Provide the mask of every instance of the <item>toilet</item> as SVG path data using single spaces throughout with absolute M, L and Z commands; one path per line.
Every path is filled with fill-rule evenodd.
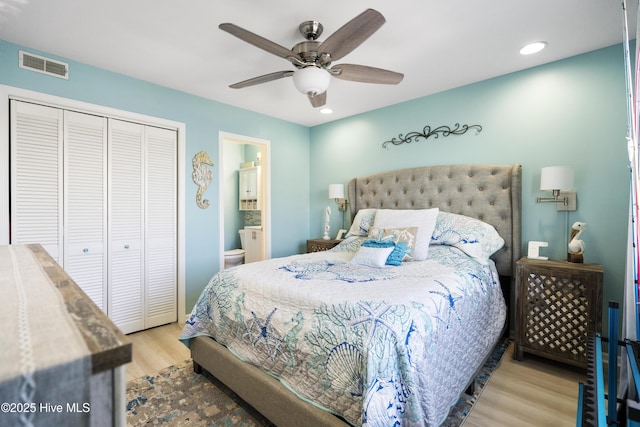
M 245 233 L 244 229 L 239 230 L 241 245 L 241 249 L 236 249 L 228 250 L 224 252 L 224 267 L 225 269 L 245 263 L 244 262 L 245 251 L 244 248 L 244 233 Z

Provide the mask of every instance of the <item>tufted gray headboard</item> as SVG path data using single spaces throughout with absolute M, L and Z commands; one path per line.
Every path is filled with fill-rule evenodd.
M 351 208 L 352 219 L 359 209 L 368 208 L 399 209 L 424 209 L 437 207 L 441 210 L 477 218 L 494 226 L 505 241 L 505 246 L 493 256 L 499 274 L 503 276 L 513 276 L 515 263 L 520 257 L 521 241 L 521 168 L 520 164 L 510 165 L 453 165 L 431 166 L 398 170 L 352 179 L 348 185 L 348 198 Z

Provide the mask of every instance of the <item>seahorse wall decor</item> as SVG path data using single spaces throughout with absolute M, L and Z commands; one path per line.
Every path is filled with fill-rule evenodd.
M 192 179 L 198 186 L 196 197 L 196 203 L 201 209 L 205 209 L 209 207 L 210 203 L 208 199 L 202 199 L 203 193 L 211 182 L 213 177 L 211 170 L 206 166 L 215 166 L 206 152 L 202 151 L 195 155 L 192 162 L 193 168 Z

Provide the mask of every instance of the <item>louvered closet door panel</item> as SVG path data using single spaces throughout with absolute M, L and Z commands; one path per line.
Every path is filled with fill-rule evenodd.
M 127 122 L 109 119 L 109 236 L 109 317 L 125 334 L 144 329 L 143 286 L 143 258 L 144 254 L 143 239 L 144 200 L 143 183 L 143 144 L 144 126 Z
M 64 111 L 64 223 L 65 235 L 64 268 L 74 280 L 83 290 L 103 311 L 107 312 L 106 277 L 106 164 L 107 118 L 86 114 Z
M 177 321 L 177 261 L 176 257 L 177 183 L 177 136 L 176 131 L 152 127 L 146 127 L 146 212 L 145 231 L 146 237 L 145 251 L 146 328 Z
M 40 243 L 57 262 L 62 264 L 63 258 L 62 235 L 62 127 L 63 114 L 62 110 L 12 100 L 10 105 L 11 117 L 11 205 L 10 219 L 11 229 L 11 244 Z

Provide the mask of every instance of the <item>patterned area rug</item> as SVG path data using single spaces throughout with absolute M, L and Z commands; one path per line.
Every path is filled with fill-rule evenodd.
M 248 427 L 273 425 L 256 411 L 244 402 L 233 392 L 206 372 L 202 375 L 193 372 L 192 363 L 190 359 L 164 369 L 152 377 L 148 376 L 127 382 L 127 410 L 126 419 L 129 426 L 146 426 L 151 425 L 199 427 L 204 426 L 235 426 Z M 506 339 L 497 345 L 476 381 L 474 396 L 463 395 L 442 426 L 447 427 L 456 427 L 461 425 L 471 411 L 480 394 L 511 342 L 510 338 Z

